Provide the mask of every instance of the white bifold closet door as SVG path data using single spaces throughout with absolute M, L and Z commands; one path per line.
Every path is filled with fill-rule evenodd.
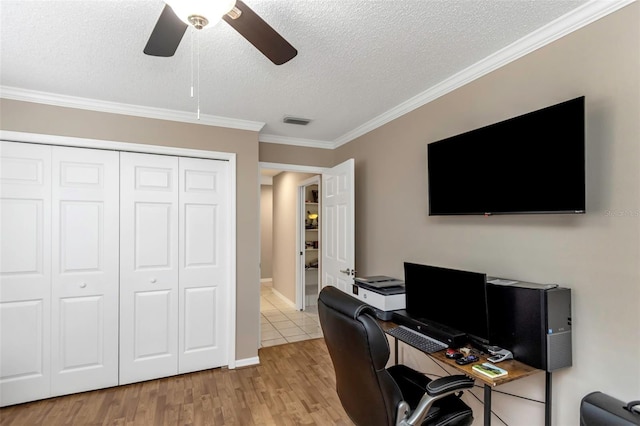
M 230 231 L 226 226 L 229 212 L 228 199 L 229 184 L 228 171 L 228 162 L 187 158 L 179 158 L 180 180 L 179 203 L 180 207 L 179 222 L 180 226 L 179 239 L 179 322 L 180 326 L 179 339 L 179 373 L 182 373 L 216 367 L 228 364 L 227 335 L 226 320 L 228 316 L 227 300 L 229 269 L 229 257 L 226 249 Z
M 121 242 L 120 383 L 124 384 L 187 372 L 228 365 L 227 331 L 225 325 L 227 314 L 226 302 L 229 285 L 228 254 L 226 250 L 230 230 L 226 226 L 229 212 L 228 197 L 229 187 L 228 162 L 144 154 L 121 153 Z
M 119 152 L 88 149 L 52 147 L 52 276 L 52 314 L 51 318 L 52 340 L 52 396 L 118 385 L 118 369 L 119 241 L 118 234 L 119 212 Z
M 116 152 L 2 142 L 0 219 L 1 224 L 0 271 L 0 405 L 7 405 L 36 399 L 116 385 L 118 381 L 118 199 L 119 160 Z
M 0 406 L 228 365 L 227 301 L 230 282 L 228 243 L 233 230 L 229 230 L 229 163 L 221 161 L 1 141 L 0 150 Z
M 178 370 L 178 157 L 146 154 L 121 153 L 121 170 L 120 297 L 120 384 L 124 384 L 177 374 Z
M 7 142 L 0 142 L 0 351 L 0 406 L 8 405 L 50 396 L 51 366 L 50 342 L 51 334 L 50 316 L 51 306 L 51 149 L 47 147 Z

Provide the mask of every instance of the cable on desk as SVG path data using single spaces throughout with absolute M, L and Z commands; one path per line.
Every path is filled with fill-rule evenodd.
M 495 392 L 514 397 L 542 404 L 546 404 L 545 403 L 544 401 L 540 401 L 532 398 L 522 396 L 506 392 L 494 389 L 493 392 Z
M 506 426 L 508 426 L 508 424 L 496 413 L 495 413 L 492 408 L 491 413 L 491 414 L 495 416 L 500 422 Z M 479 403 L 481 403 L 484 407 L 484 400 L 482 400 L 476 395 L 473 392 L 469 391 L 469 393 L 477 399 Z

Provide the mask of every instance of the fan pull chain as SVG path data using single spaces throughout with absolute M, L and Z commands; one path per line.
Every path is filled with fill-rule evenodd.
M 191 29 L 191 80 L 190 95 L 192 99 L 194 96 L 194 74 L 195 76 L 195 86 L 196 90 L 195 96 L 197 100 L 197 120 L 200 120 L 200 36 L 198 31 Z M 194 48 L 195 50 L 195 59 L 196 63 L 194 68 Z M 195 42 L 194 39 L 194 32 L 195 34 Z
M 191 48 L 191 78 L 190 95 L 193 99 L 194 95 L 194 32 L 191 28 L 190 30 Z
M 196 35 L 197 43 L 197 119 L 200 120 L 200 38 L 199 31 L 197 37 Z

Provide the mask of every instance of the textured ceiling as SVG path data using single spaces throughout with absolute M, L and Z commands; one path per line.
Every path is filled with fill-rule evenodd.
M 194 34 L 200 41 L 200 102 L 203 115 L 266 123 L 261 132 L 263 140 L 294 139 L 329 142 L 338 140 L 359 127 L 531 33 L 583 4 L 584 0 L 244 0 L 247 4 L 299 50 L 298 56 L 283 66 L 275 66 L 224 22 Z M 196 114 L 196 100 L 189 95 L 192 76 L 190 29 L 172 58 L 147 57 L 142 51 L 164 4 L 161 0 L 117 1 L 1 1 L 0 5 L 1 33 L 0 83 L 5 90 L 10 88 Z M 281 119 L 286 115 L 310 118 L 313 122 L 305 127 L 283 124 Z

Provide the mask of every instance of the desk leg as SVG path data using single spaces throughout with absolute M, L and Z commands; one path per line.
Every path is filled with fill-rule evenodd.
M 491 422 L 491 386 L 490 386 L 486 384 L 484 386 L 484 426 L 490 426 Z
M 397 338 L 394 338 L 394 361 L 395 365 L 397 365 L 399 364 L 398 359 L 398 346 L 399 346 Z
M 545 383 L 545 426 L 551 426 L 551 421 L 552 399 L 552 379 L 551 372 L 546 372 Z

